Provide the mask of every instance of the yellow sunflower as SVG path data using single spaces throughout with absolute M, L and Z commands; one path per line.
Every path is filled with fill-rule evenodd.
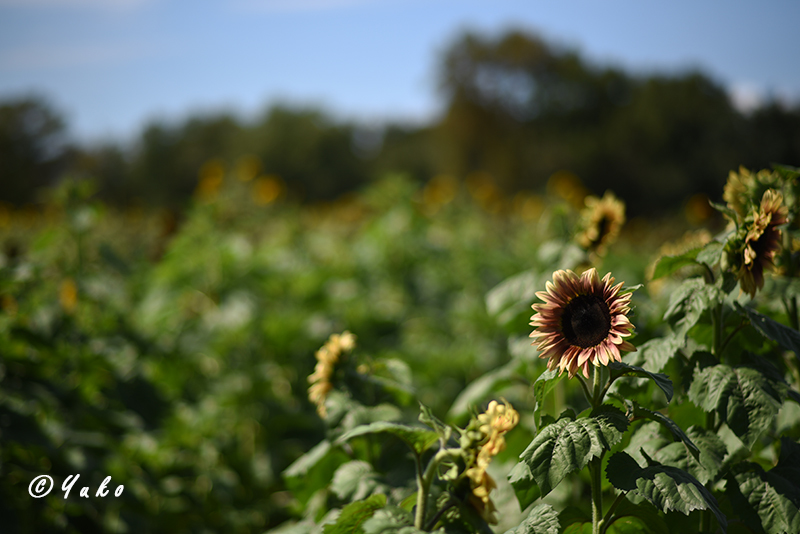
M 605 252 L 606 247 L 616 240 L 625 221 L 625 204 L 609 191 L 601 198 L 590 196 L 585 199 L 585 208 L 581 211 L 579 224 L 580 230 L 576 237 L 576 241 L 581 247 L 590 252 L 602 256 Z
M 770 189 L 763 194 L 759 211 L 753 211 L 753 225 L 748 229 L 744 245 L 744 260 L 738 272 L 738 277 L 743 291 L 754 297 L 757 290 L 763 288 L 764 280 L 764 268 L 773 265 L 774 258 L 781 245 L 781 232 L 778 226 L 787 222 L 788 210 L 783 204 L 783 198 L 780 192 Z
M 530 335 L 538 345 L 541 358 L 549 358 L 548 369 L 552 370 L 559 369 L 559 375 L 566 369 L 571 379 L 581 368 L 585 377 L 589 379 L 589 363 L 597 367 L 621 360 L 621 353 L 635 351 L 635 347 L 623 338 L 630 336 L 634 327 L 626 315 L 630 310 L 631 293 L 619 294 L 624 283 L 614 284 L 615 280 L 609 272 L 601 281 L 596 269 L 592 268 L 579 275 L 569 270 L 558 270 L 553 275 L 553 282 L 547 282 L 545 291 L 535 293 L 544 303 L 531 306 L 537 313 L 531 317 L 531 325 L 536 328 Z

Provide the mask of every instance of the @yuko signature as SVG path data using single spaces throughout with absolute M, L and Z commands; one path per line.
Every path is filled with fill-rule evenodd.
M 39 475 L 33 479 L 29 485 L 28 491 L 31 497 L 36 498 L 40 498 L 46 496 L 52 491 L 54 484 L 52 477 L 48 475 Z M 61 489 L 64 493 L 64 499 L 68 498 L 70 492 L 80 476 L 80 474 L 75 475 L 69 475 L 62 484 Z M 111 480 L 111 476 L 107 476 L 103 481 L 95 493 L 94 497 L 105 497 L 110 493 L 110 489 L 107 487 Z M 85 486 L 80 489 L 79 496 L 85 498 L 89 498 L 89 487 Z M 124 485 L 118 485 L 114 491 L 114 497 L 119 497 L 124 490 Z

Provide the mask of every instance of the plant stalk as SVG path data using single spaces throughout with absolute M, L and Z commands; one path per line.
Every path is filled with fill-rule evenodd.
M 600 534 L 602 526 L 604 522 L 602 515 L 602 492 L 601 483 L 602 455 L 591 460 L 589 466 L 591 481 L 592 505 L 592 534 Z

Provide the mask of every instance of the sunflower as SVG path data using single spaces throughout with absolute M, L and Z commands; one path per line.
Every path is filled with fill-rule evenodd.
M 767 189 L 779 186 L 779 175 L 769 170 L 762 170 L 755 173 L 741 166 L 738 173 L 730 170 L 728 179 L 724 187 L 723 199 L 727 204 L 729 208 L 733 210 L 742 218 L 746 217 L 752 205 L 757 203 Z
M 576 241 L 581 247 L 590 252 L 602 256 L 605 252 L 606 247 L 616 240 L 625 221 L 625 204 L 610 191 L 606 191 L 602 199 L 591 195 L 585 199 L 585 208 L 581 211 L 579 225 L 581 230 L 576 237 Z
M 546 284 L 547 291 L 537 292 L 536 296 L 545 303 L 531 306 L 537 313 L 531 317 L 531 325 L 536 328 L 530 335 L 538 345 L 541 358 L 549 358 L 548 369 L 552 370 L 559 369 L 559 375 L 566 369 L 571 379 L 580 368 L 588 380 L 590 363 L 597 367 L 621 360 L 621 353 L 637 350 L 631 343 L 623 339 L 631 335 L 633 327 L 626 314 L 630 311 L 630 293 L 620 294 L 623 283 L 613 285 L 615 280 L 609 272 L 601 281 L 596 269 L 592 268 L 579 275 L 569 270 L 560 270 L 553 273 L 553 281 Z
M 773 264 L 774 258 L 781 245 L 781 231 L 776 227 L 787 222 L 788 209 L 783 204 L 783 198 L 780 192 L 770 189 L 763 194 L 759 211 L 753 211 L 753 223 L 749 228 L 744 242 L 743 261 L 738 272 L 738 276 L 742 290 L 754 297 L 757 289 L 763 288 L 764 280 L 764 268 Z
M 353 350 L 356 345 L 356 336 L 347 330 L 341 334 L 332 334 L 327 341 L 315 354 L 317 361 L 314 372 L 308 377 L 308 381 L 311 385 L 308 390 L 309 400 L 316 405 L 318 413 L 321 417 L 327 417 L 327 410 L 325 403 L 328 394 L 333 388 L 331 381 L 335 365 L 340 361 L 340 356 Z
M 482 517 L 490 524 L 497 524 L 496 508 L 490 497 L 491 491 L 497 487 L 495 480 L 486 472 L 493 457 L 506 449 L 504 434 L 513 429 L 519 423 L 519 414 L 510 403 L 505 401 L 501 404 L 493 400 L 489 405 L 487 411 L 477 416 L 477 422 L 482 439 L 482 444 L 472 466 L 464 472 L 469 479 L 472 491 L 471 501 Z

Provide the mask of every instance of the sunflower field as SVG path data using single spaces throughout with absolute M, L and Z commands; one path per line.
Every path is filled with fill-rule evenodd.
M 487 177 L 436 176 L 424 184 L 393 174 L 331 202 L 301 205 L 286 198 L 281 181 L 269 176 L 241 180 L 223 166 L 199 183 L 189 210 L 179 213 L 113 208 L 96 199 L 91 181 L 63 181 L 39 211 L 0 207 L 0 528 L 9 533 L 232 533 L 335 534 L 502 533 L 517 534 L 675 532 L 800 533 L 800 189 L 798 168 L 734 169 L 716 198 L 687 201 L 685 212 L 665 218 L 626 217 L 626 204 L 613 192 L 590 196 L 573 174 L 556 173 L 544 191 L 505 195 Z M 45 474 L 53 490 L 36 496 Z

